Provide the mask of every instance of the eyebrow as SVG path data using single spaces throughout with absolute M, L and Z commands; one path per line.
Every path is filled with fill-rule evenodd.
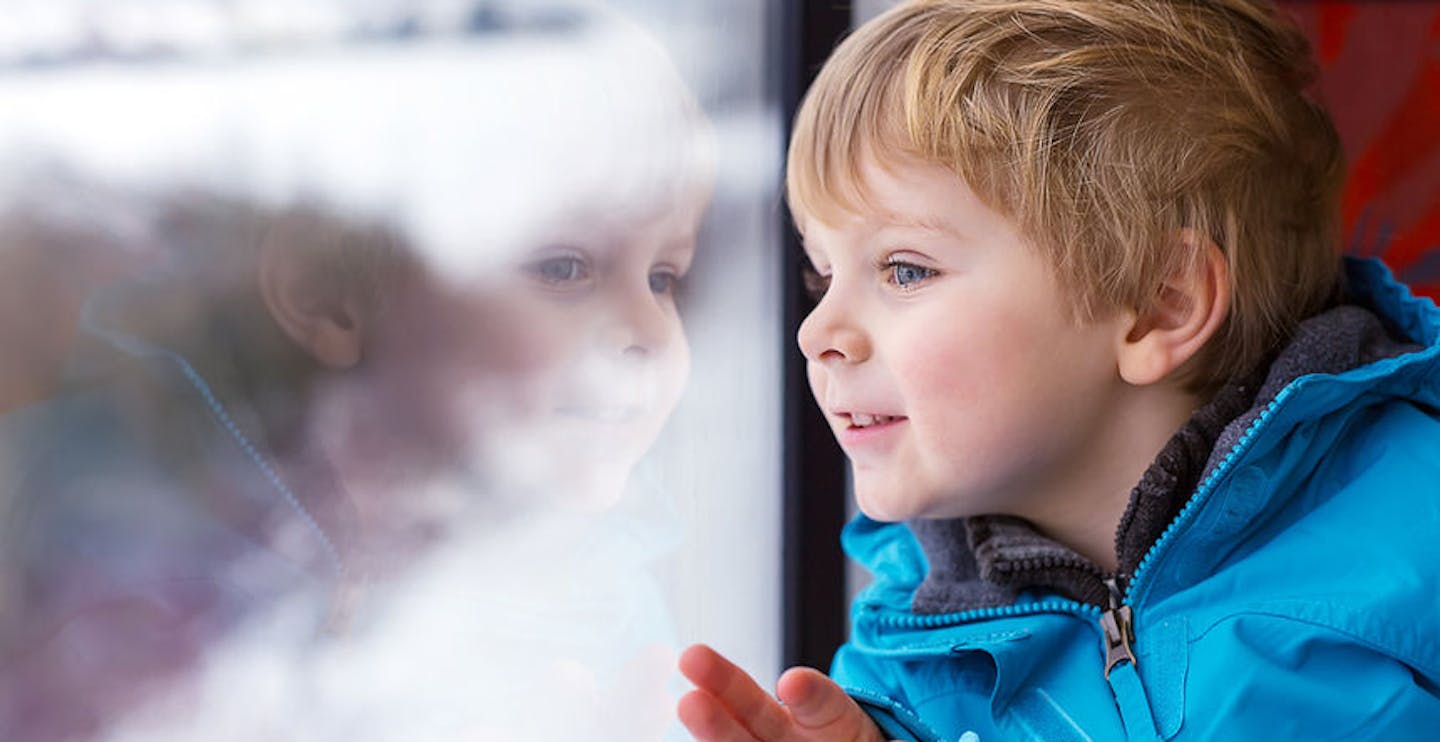
M 877 216 L 885 221 L 889 225 L 945 234 L 962 240 L 965 236 L 951 224 L 943 220 L 930 217 L 896 213 L 892 211 L 880 212 Z
M 670 240 L 665 242 L 656 253 L 659 255 L 667 256 L 680 255 L 693 256 L 698 250 L 697 240 L 693 239 L 686 239 L 684 240 Z

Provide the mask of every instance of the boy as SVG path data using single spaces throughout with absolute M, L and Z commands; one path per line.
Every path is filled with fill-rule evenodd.
M 1440 647 L 1431 620 L 1440 606 L 1440 573 L 1429 547 L 1440 524 L 1440 314 L 1373 263 L 1341 262 L 1335 210 L 1342 170 L 1338 139 L 1325 113 L 1301 93 L 1312 74 L 1305 40 L 1263 0 L 911 0 L 865 25 L 835 51 L 799 111 L 789 157 L 788 194 L 824 294 L 798 333 L 814 393 L 851 461 L 861 516 L 846 529 L 845 548 L 875 576 L 853 606 L 853 633 L 826 676 L 793 669 L 778 681 L 779 703 L 711 649 L 691 647 L 679 664 L 698 688 L 680 701 L 679 716 L 700 740 L 1255 738 L 1401 738 L 1440 728 Z

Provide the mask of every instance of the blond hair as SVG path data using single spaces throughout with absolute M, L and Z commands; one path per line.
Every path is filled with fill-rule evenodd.
M 1214 240 L 1228 261 L 1232 300 L 1226 323 L 1186 370 L 1189 388 L 1206 393 L 1250 370 L 1292 333 L 1297 322 L 1335 300 L 1339 274 L 1338 197 L 1344 168 L 1337 134 L 1327 114 L 1302 92 L 1315 76 L 1308 42 L 1264 0 L 911 0 L 870 21 L 843 42 L 822 69 L 797 115 L 787 166 L 787 195 L 802 232 L 806 217 L 828 220 L 840 211 L 858 213 L 869 208 L 858 162 L 866 152 L 885 162 L 907 156 L 943 164 L 957 174 L 990 206 L 1011 219 L 1052 267 L 1081 319 L 1096 317 L 1112 308 L 1146 308 L 1168 275 L 1202 258 L 1183 230 Z

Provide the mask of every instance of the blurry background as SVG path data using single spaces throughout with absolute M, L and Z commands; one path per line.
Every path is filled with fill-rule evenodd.
M 1432 0 L 1361 2 L 1353 0 L 1323 0 L 1304 2 L 1285 0 L 1281 5 L 1296 18 L 1311 40 L 1322 70 L 1317 92 L 1332 114 L 1349 160 L 1349 175 L 1342 208 L 1351 253 L 1380 256 L 1404 281 L 1426 296 L 1440 297 L 1440 138 L 1435 135 L 1440 129 L 1440 4 Z

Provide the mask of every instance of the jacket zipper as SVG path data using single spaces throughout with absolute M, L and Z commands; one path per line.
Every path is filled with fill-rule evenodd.
M 1064 566 L 1076 568 L 1088 573 L 1106 586 L 1109 607 L 1102 609 L 1097 606 L 1089 606 L 1097 616 L 1105 644 L 1105 655 L 1104 676 L 1108 681 L 1112 669 L 1122 662 L 1128 662 L 1135 667 L 1137 663 L 1132 647 L 1134 640 L 1132 607 L 1123 603 L 1123 593 L 1120 586 L 1121 573 L 1108 573 L 1098 569 L 1089 561 L 1084 559 L 1064 560 L 1048 558 L 1024 560 L 1021 564 L 1027 568 L 1042 568 Z
M 1131 646 L 1134 640 L 1133 623 L 1133 615 L 1131 607 L 1122 603 L 1120 589 L 1114 577 L 1106 577 L 1104 582 L 1109 592 L 1109 608 L 1100 615 L 1100 625 L 1105 638 L 1106 652 L 1104 675 L 1108 682 L 1112 669 L 1123 662 L 1129 662 L 1134 668 L 1138 665 Z
M 1147 552 L 1122 591 L 1116 578 L 1106 577 L 1105 583 L 1109 591 L 1109 609 L 1100 614 L 1100 625 L 1106 644 L 1105 677 L 1108 682 L 1112 670 L 1126 661 L 1133 667 L 1138 667 L 1132 648 L 1135 638 L 1133 611 L 1128 601 L 1143 583 L 1157 557 L 1174 539 L 1183 526 L 1195 517 L 1201 506 L 1210 498 L 1221 477 L 1233 467 L 1236 459 L 1253 444 L 1259 432 L 1281 405 L 1303 385 L 1303 378 L 1283 388 L 1250 425 L 1221 462 L 1209 472 L 1178 514 Z
M 886 614 L 877 618 L 878 624 L 891 628 L 914 629 L 927 629 L 988 619 L 1047 613 L 1060 613 L 1078 616 L 1096 616 L 1100 610 L 1093 605 L 1062 598 L 1051 598 L 1031 603 L 989 607 L 945 614 L 920 615 L 904 613 Z
M 1133 578 L 1127 586 L 1122 599 L 1128 599 L 1143 583 L 1154 562 L 1185 524 L 1195 517 L 1200 508 L 1211 496 L 1221 477 L 1233 467 L 1235 460 L 1251 446 L 1263 427 L 1285 401 L 1305 384 L 1303 378 L 1282 389 L 1253 422 L 1220 463 L 1208 474 L 1180 512 L 1151 547 L 1136 569 Z

